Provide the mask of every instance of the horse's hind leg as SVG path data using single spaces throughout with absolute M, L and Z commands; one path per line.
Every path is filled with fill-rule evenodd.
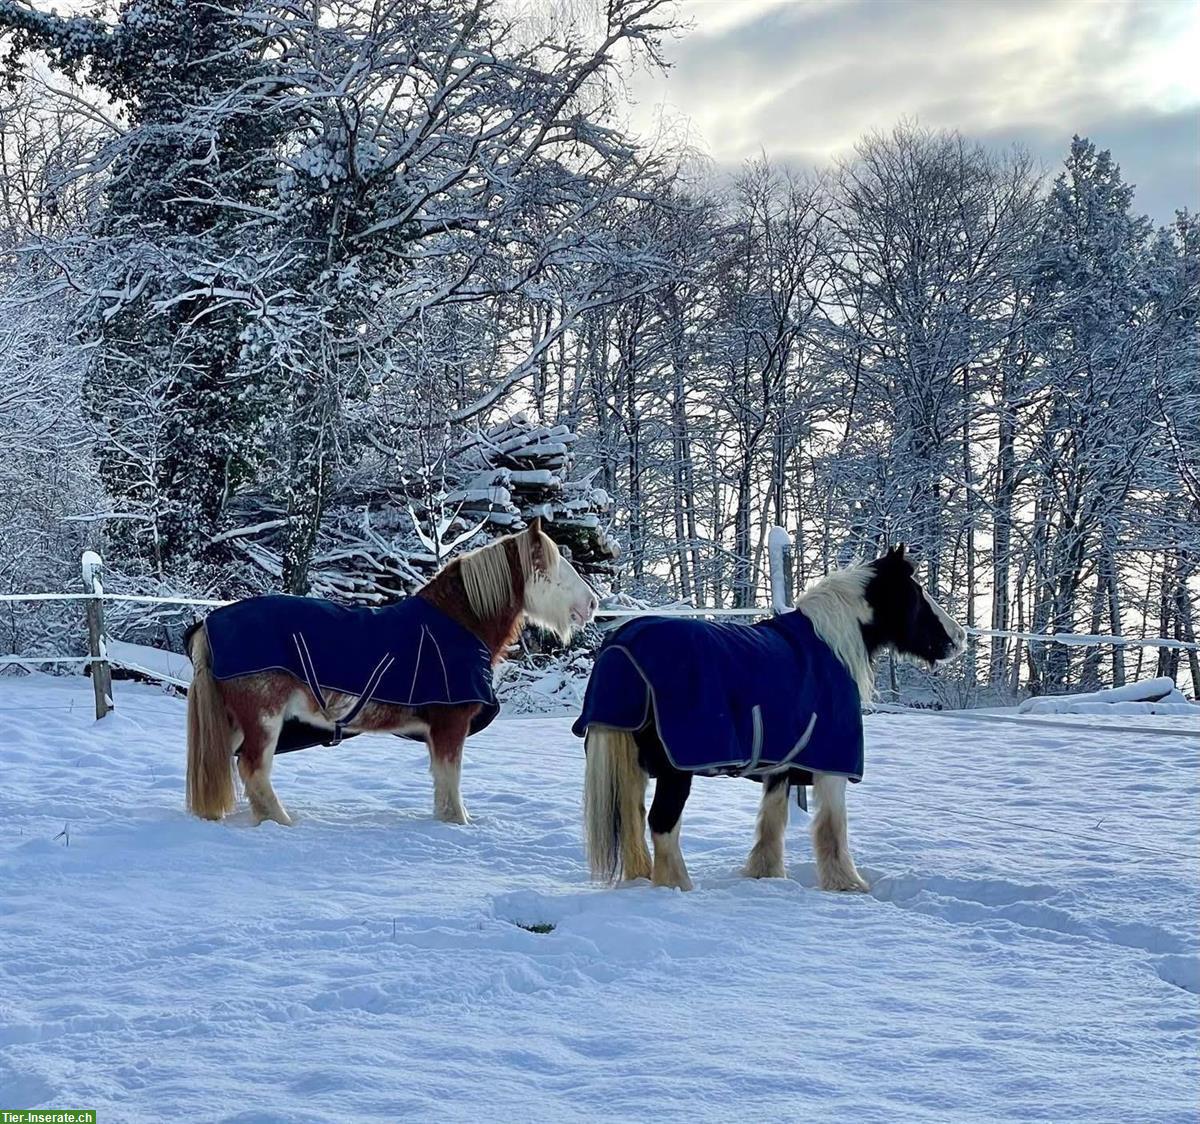
M 682 812 L 690 793 L 693 774 L 672 769 L 663 769 L 657 776 L 655 793 L 648 817 L 654 849 L 652 880 L 654 885 L 674 887 L 684 890 L 691 890 L 693 886 L 684 861 L 679 841 Z
M 785 832 L 788 820 L 788 804 L 789 786 L 788 775 L 784 773 L 764 779 L 760 808 L 757 819 L 755 843 L 744 866 L 744 875 L 753 878 L 778 878 L 787 877 L 784 862 L 784 846 Z
M 817 774 L 814 778 L 814 789 L 818 803 L 818 810 L 812 822 L 811 831 L 819 885 L 822 890 L 843 891 L 867 891 L 869 887 L 859 874 L 850 852 L 845 798 L 846 778 L 838 776 Z
M 268 819 L 289 827 L 293 822 L 276 795 L 270 782 L 270 776 L 275 749 L 282 725 L 282 717 L 259 714 L 244 717 L 238 714 L 243 738 L 238 766 L 256 825 Z

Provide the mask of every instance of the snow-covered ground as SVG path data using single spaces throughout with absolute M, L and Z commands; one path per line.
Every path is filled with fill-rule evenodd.
M 851 792 L 852 837 L 872 894 L 845 897 L 817 892 L 798 812 L 790 830 L 789 881 L 751 882 L 736 875 L 750 841 L 758 787 L 745 781 L 699 781 L 684 819 L 685 847 L 697 890 L 601 889 L 587 884 L 578 831 L 582 754 L 563 717 L 501 721 L 469 743 L 463 789 L 476 823 L 464 828 L 434 822 L 423 752 L 410 743 L 363 736 L 340 750 L 313 750 L 279 759 L 276 785 L 297 826 L 198 823 L 182 812 L 184 703 L 150 687 L 118 682 L 116 714 L 94 723 L 87 681 L 0 678 L 0 1107 L 96 1106 L 101 1120 L 796 1121 L 1195 1121 L 1200 1090 L 1200 729 L 1147 715 L 1117 721 L 1173 734 L 1133 735 L 1116 726 L 881 715 L 868 718 L 867 780 Z

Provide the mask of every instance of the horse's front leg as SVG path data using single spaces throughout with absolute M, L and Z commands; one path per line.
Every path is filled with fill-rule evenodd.
M 786 827 L 788 822 L 788 799 L 790 788 L 787 772 L 766 778 L 763 782 L 760 808 L 757 819 L 755 842 L 744 868 L 744 875 L 753 878 L 782 878 L 787 876 L 784 862 L 784 844 Z
M 821 889 L 835 891 L 867 891 L 869 887 L 857 870 L 849 849 L 847 816 L 845 800 L 846 778 L 838 776 L 817 774 L 814 778 L 814 790 L 818 803 L 818 810 L 812 822 L 811 831 L 819 885 Z
M 668 768 L 659 772 L 656 781 L 655 795 L 648 816 L 654 850 L 652 881 L 654 885 L 673 887 L 686 891 L 694 889 L 682 855 L 679 839 L 682 812 L 690 793 L 693 774 Z
M 464 824 L 471 822 L 461 799 L 460 784 L 463 744 L 470 729 L 471 714 L 478 707 L 436 707 L 430 715 L 427 739 L 430 755 L 430 767 L 434 783 L 434 815 L 440 820 L 451 823 Z

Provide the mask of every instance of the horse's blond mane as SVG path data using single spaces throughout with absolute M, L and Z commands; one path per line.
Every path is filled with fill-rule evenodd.
M 505 544 L 514 539 L 523 580 L 528 584 L 536 570 L 532 538 L 528 532 L 519 532 L 459 556 L 460 574 L 468 603 L 472 611 L 482 620 L 492 619 L 500 615 L 511 603 L 514 596 L 513 578 Z M 557 545 L 543 532 L 538 532 L 542 549 L 550 570 L 558 557 Z
M 872 611 L 864 592 L 872 572 L 867 565 L 857 564 L 828 575 L 803 592 L 796 600 L 796 608 L 810 620 L 816 633 L 833 651 L 855 680 L 863 703 L 870 702 L 874 695 L 874 672 L 860 626 L 871 621 Z

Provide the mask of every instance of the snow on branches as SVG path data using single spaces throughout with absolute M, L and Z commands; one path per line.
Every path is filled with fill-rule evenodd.
M 523 413 L 467 437 L 454 456 L 454 464 L 465 477 L 463 483 L 446 497 L 449 504 L 458 504 L 465 517 L 479 517 L 497 531 L 519 530 L 536 517 L 543 518 L 546 531 L 567 550 L 574 563 L 585 572 L 610 571 L 620 551 L 607 529 L 612 513 L 612 498 L 594 483 L 598 469 L 573 480 L 569 474 L 575 462 L 570 449 L 579 438 L 566 424 L 548 425 L 533 422 Z

